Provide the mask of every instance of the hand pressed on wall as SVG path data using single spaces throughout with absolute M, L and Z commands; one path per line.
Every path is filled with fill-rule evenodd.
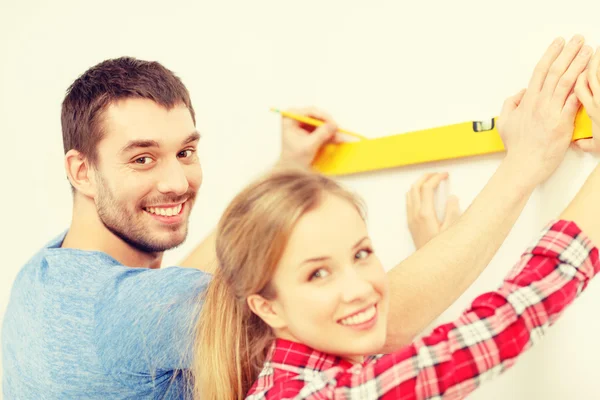
M 441 222 L 436 213 L 434 202 L 435 191 L 438 189 L 441 182 L 448 178 L 448 173 L 429 173 L 422 176 L 418 181 L 414 183 L 410 190 L 406 195 L 407 219 L 410 232 L 416 249 L 423 247 L 432 238 L 447 228 L 457 220 L 461 214 L 457 196 L 450 196 L 447 200 L 444 219 Z

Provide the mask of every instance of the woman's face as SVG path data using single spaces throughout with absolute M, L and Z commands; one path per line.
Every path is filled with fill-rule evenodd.
M 274 331 L 278 337 L 302 343 L 318 350 L 356 360 L 363 356 L 379 352 L 385 343 L 388 307 L 388 292 L 386 274 L 378 258 L 374 253 L 365 222 L 355 207 L 347 200 L 327 193 L 318 207 L 302 216 L 298 221 L 287 244 L 272 281 L 277 296 L 269 302 L 280 323 Z

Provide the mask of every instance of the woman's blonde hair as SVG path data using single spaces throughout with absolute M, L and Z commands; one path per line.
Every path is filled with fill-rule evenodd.
M 330 179 L 314 173 L 288 168 L 270 174 L 248 186 L 234 198 L 224 213 L 217 228 L 216 249 L 218 268 L 206 294 L 196 329 L 196 342 L 194 348 L 192 372 L 194 383 L 194 398 L 205 400 L 234 400 L 243 399 L 258 376 L 273 338 L 271 328 L 251 311 L 247 303 L 247 296 L 257 293 L 270 300 L 275 297 L 274 290 L 269 285 L 293 228 L 301 216 L 317 207 L 326 193 L 348 200 L 356 207 L 361 216 L 365 219 L 365 210 L 359 198 Z

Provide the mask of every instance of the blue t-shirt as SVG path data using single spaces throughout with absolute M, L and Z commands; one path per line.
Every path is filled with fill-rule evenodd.
M 125 267 L 105 253 L 60 248 L 64 233 L 37 253 L 23 268 L 15 280 L 2 328 L 3 382 L 4 399 L 182 399 L 187 388 L 185 370 L 190 367 L 195 324 L 201 304 L 201 296 L 212 276 L 198 270 L 178 267 L 155 269 Z

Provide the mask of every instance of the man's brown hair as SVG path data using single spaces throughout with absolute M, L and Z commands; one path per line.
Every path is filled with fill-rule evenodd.
M 157 62 L 144 61 L 129 57 L 106 60 L 92 67 L 75 80 L 68 90 L 62 105 L 61 118 L 64 152 L 74 149 L 80 152 L 94 165 L 97 160 L 96 146 L 102 138 L 104 133 L 102 127 L 103 114 L 107 106 L 119 100 L 129 98 L 142 98 L 149 99 L 168 109 L 182 103 L 188 108 L 195 125 L 195 113 L 193 109 L 188 91 L 180 79 L 172 72 Z

